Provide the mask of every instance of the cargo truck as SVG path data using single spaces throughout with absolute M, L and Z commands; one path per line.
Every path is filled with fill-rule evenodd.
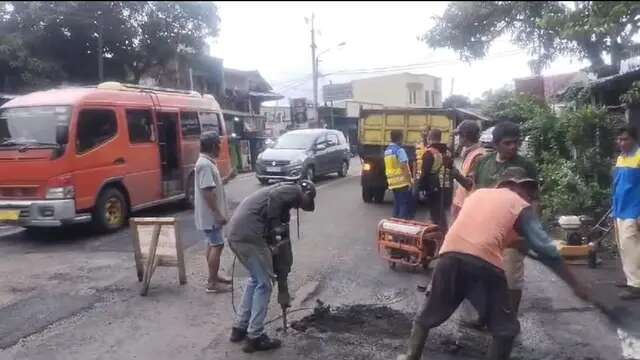
M 384 165 L 384 150 L 390 143 L 390 134 L 392 130 L 400 130 L 404 133 L 403 147 L 407 152 L 413 172 L 415 171 L 416 145 L 422 141 L 422 132 L 426 129 L 440 129 L 442 133 L 442 141 L 448 145 L 451 151 L 454 147 L 453 140 L 453 131 L 459 122 L 465 119 L 480 120 L 483 119 L 467 112 L 456 109 L 426 108 L 386 108 L 378 109 L 362 110 L 359 122 L 358 153 L 362 161 L 362 172 L 361 176 L 362 198 L 364 202 L 383 202 L 387 187 Z M 443 185 L 447 207 L 450 202 L 453 185 L 453 181 L 447 171 L 441 171 L 441 184 Z

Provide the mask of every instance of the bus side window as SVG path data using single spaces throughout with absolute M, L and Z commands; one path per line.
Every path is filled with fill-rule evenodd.
M 227 133 L 228 129 L 226 127 L 221 114 L 217 113 L 215 113 L 216 118 L 218 125 L 220 129 L 220 135 L 227 135 Z
M 137 110 L 127 109 L 126 112 L 127 122 L 129 133 L 129 139 L 131 144 L 152 142 L 154 141 L 153 130 L 153 124 L 150 110 Z
M 184 138 L 195 137 L 199 137 L 201 133 L 201 128 L 200 123 L 197 112 L 180 112 L 180 121 L 182 136 Z
M 212 131 L 217 133 L 217 134 L 221 135 L 221 129 L 219 119 L 216 113 L 208 112 L 200 112 L 199 116 L 202 132 L 208 132 Z
M 93 149 L 109 140 L 115 136 L 117 132 L 117 126 L 116 115 L 113 110 L 107 110 L 89 109 L 80 111 L 77 125 L 76 152 L 81 154 Z

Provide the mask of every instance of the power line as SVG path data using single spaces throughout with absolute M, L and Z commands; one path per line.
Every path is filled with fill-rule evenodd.
M 336 75 L 366 74 L 373 73 L 378 73 L 418 69 L 439 66 L 459 63 L 461 60 L 453 59 L 443 59 L 434 61 L 401 65 L 359 69 L 345 70 L 340 70 L 323 74 L 323 76 Z M 497 54 L 493 56 L 484 59 L 494 59 L 521 54 L 525 52 L 524 50 L 512 50 Z

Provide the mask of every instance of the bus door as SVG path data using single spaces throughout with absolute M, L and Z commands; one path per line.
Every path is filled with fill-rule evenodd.
M 122 161 L 126 164 L 127 172 L 125 178 L 125 182 L 130 194 L 132 207 L 161 199 L 162 194 L 161 187 L 161 167 L 156 134 L 154 128 L 153 114 L 150 109 L 136 108 L 126 108 L 125 113 L 127 122 L 129 145 L 126 156 Z
M 161 165 L 162 183 L 162 192 L 164 198 L 183 193 L 184 189 L 182 178 L 182 169 L 180 161 L 180 142 L 178 130 L 178 124 L 179 120 L 177 111 L 163 111 L 156 112 L 157 125 L 158 131 L 158 141 Z

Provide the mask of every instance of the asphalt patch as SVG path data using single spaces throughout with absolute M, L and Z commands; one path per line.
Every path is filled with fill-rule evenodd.
M 313 313 L 299 320 L 292 322 L 290 326 L 297 331 L 304 332 L 311 328 L 316 330 L 321 333 L 327 333 L 350 334 L 360 336 L 389 338 L 392 339 L 405 339 L 409 336 L 411 327 L 411 319 L 407 314 L 391 308 L 387 306 L 357 305 L 341 306 L 333 308 L 327 305 L 324 305 L 315 307 Z
M 0 350 L 14 345 L 23 338 L 38 333 L 57 321 L 67 318 L 77 313 L 89 308 L 99 300 L 98 295 L 46 294 L 38 294 L 1 308 L 0 311 Z

